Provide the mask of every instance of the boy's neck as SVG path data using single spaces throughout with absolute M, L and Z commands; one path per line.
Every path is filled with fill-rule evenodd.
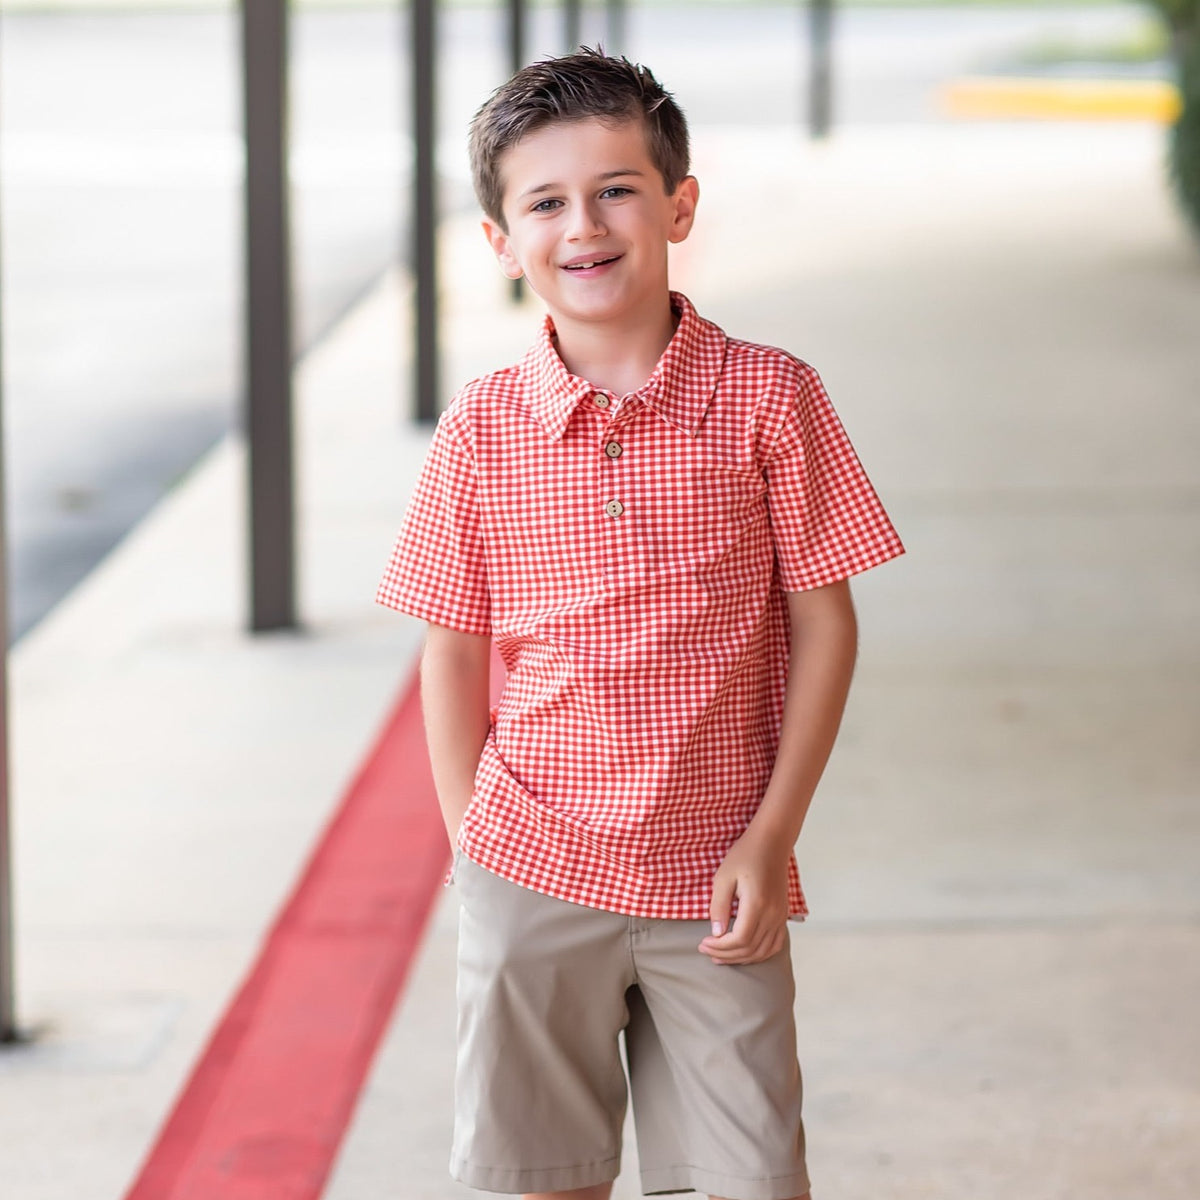
M 638 390 L 649 378 L 674 334 L 678 321 L 665 292 L 659 305 L 651 312 L 640 311 L 637 315 L 618 322 L 587 322 L 554 316 L 557 352 L 569 372 L 619 397 Z

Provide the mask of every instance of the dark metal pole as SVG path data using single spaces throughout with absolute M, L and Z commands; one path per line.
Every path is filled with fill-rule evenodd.
M 439 383 L 437 244 L 437 200 L 435 146 L 436 114 L 436 0 L 412 0 L 412 58 L 414 173 L 412 264 L 414 272 L 415 344 L 415 417 L 419 422 L 432 423 L 437 418 Z
M 14 963 L 9 798 L 7 691 L 8 645 L 9 637 L 7 607 L 8 578 L 4 471 L 3 466 L 3 319 L 0 311 L 0 639 L 0 770 L 0 1042 L 17 1041 L 15 1006 L 15 980 Z
M 578 51 L 582 38 L 582 7 L 581 0 L 564 0 L 563 8 L 564 26 L 564 38 L 566 53 L 570 54 Z
M 517 73 L 526 63 L 527 0 L 508 0 L 510 65 L 511 73 Z
M 625 53 L 627 40 L 626 17 L 626 7 L 625 0 L 606 0 L 606 35 L 605 49 L 608 54 L 613 55 Z
M 514 74 L 526 65 L 527 0 L 509 0 L 509 35 L 510 71 Z M 521 302 L 524 295 L 524 285 L 522 277 L 511 281 L 510 296 L 513 302 Z
M 832 125 L 832 51 L 834 0 L 809 0 L 809 77 L 808 120 L 810 137 L 823 138 L 829 135 Z
M 246 149 L 246 411 L 250 505 L 251 624 L 254 632 L 295 627 L 295 550 L 291 373 L 292 367 L 287 155 L 287 0 L 242 0 L 244 118 Z

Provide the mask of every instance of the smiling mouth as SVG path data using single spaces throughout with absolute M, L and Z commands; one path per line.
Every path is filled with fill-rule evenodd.
M 621 255 L 617 255 L 604 258 L 599 258 L 586 262 L 582 262 L 565 265 L 564 269 L 568 271 L 579 271 L 605 265 L 616 261 Z

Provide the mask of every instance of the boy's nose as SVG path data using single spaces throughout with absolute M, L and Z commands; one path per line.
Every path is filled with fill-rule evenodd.
M 573 242 L 604 235 L 607 231 L 598 211 L 589 204 L 577 205 L 573 211 L 568 230 L 568 240 Z

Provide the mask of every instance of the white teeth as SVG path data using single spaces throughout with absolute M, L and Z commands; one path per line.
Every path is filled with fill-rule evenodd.
M 565 269 L 570 270 L 579 270 L 591 268 L 612 261 L 611 257 L 584 263 L 568 264 Z

